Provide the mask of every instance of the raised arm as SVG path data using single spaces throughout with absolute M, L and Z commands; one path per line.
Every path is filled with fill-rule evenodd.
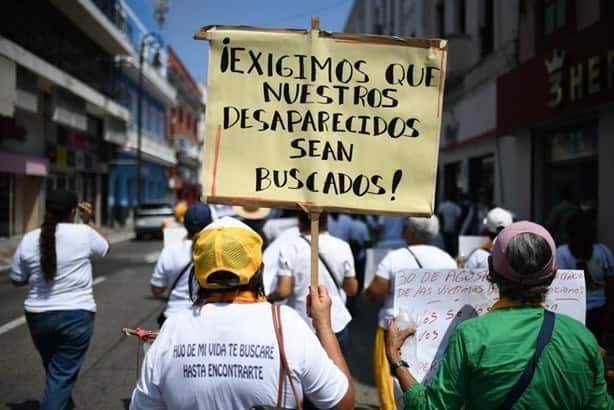
M 335 334 L 332 329 L 330 311 L 332 302 L 325 286 L 320 285 L 316 287 L 310 285 L 308 303 L 308 314 L 313 320 L 313 325 L 316 331 L 316 334 L 323 348 L 333 362 L 344 374 L 348 380 L 348 389 L 343 398 L 334 408 L 342 410 L 354 408 L 354 389 L 351 374 L 340 348 Z

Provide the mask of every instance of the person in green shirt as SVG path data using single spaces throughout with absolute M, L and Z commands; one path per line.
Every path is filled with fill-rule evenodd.
M 415 333 L 415 329 L 399 330 L 392 319 L 387 337 L 387 353 L 394 375 L 398 378 L 404 393 L 405 409 L 499 409 L 529 364 L 536 350 L 536 344 L 545 315 L 542 303 L 556 273 L 555 246 L 554 241 L 546 229 L 534 223 L 523 221 L 511 225 L 499 234 L 489 258 L 489 280 L 499 288 L 500 298 L 488 314 L 462 322 L 452 334 L 437 372 L 430 385 L 422 385 L 416 381 L 400 357 L 400 348 L 406 338 Z M 508 407 L 518 409 L 614 409 L 614 400 L 608 395 L 603 362 L 594 336 L 579 322 L 565 315 L 555 314 L 552 334 L 537 361 L 533 377 L 521 395 Z

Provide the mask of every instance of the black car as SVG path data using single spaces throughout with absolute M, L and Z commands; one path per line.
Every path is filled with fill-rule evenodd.
M 138 240 L 143 238 L 145 234 L 156 235 L 154 236 L 162 237 L 163 222 L 170 219 L 170 220 L 174 219 L 174 212 L 172 204 L 160 202 L 154 203 L 146 203 L 137 208 L 135 215 L 135 221 L 134 226 L 136 239 Z

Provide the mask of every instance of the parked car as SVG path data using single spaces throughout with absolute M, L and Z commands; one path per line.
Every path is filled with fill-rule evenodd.
M 147 234 L 162 238 L 163 231 L 162 229 L 164 220 L 174 219 L 174 212 L 172 204 L 169 203 L 157 202 L 155 203 L 146 203 L 137 208 L 135 215 L 135 222 L 134 226 L 136 239 L 140 240 Z

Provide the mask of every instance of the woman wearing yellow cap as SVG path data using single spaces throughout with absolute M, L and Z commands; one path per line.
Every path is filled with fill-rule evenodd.
M 316 331 L 315 335 L 293 309 L 270 305 L 264 297 L 262 281 L 262 239 L 256 232 L 238 220 L 226 217 L 211 224 L 195 236 L 193 250 L 194 269 L 192 274 L 194 307 L 168 318 L 144 360 L 142 375 L 132 395 L 131 409 L 167 408 L 176 409 L 241 409 L 264 406 L 282 408 L 299 408 L 304 397 L 319 408 L 353 409 L 354 392 L 349 371 L 331 327 L 330 314 L 331 301 L 325 287 L 310 288 L 310 312 Z

